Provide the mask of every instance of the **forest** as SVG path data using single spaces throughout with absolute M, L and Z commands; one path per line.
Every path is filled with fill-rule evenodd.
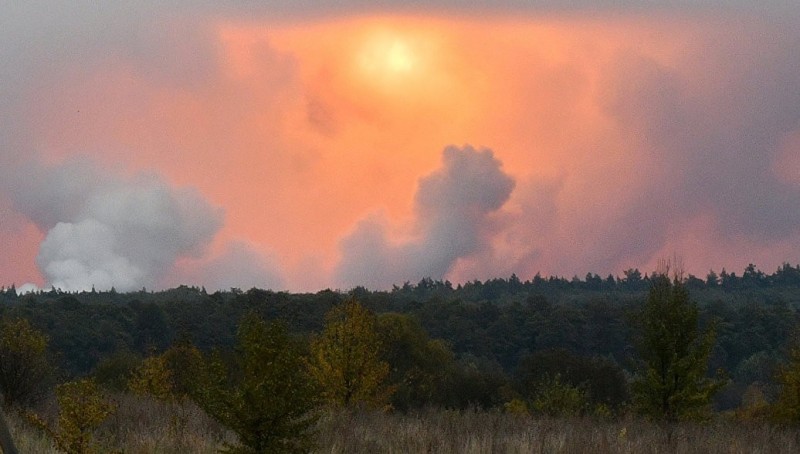
M 347 452 L 351 449 L 385 450 L 356 436 L 332 446 L 330 440 L 346 432 L 343 420 L 380 433 L 374 421 L 384 418 L 395 428 L 422 419 L 431 423 L 425 430 L 453 430 L 449 418 L 494 420 L 493 442 L 472 452 L 522 451 L 521 440 L 512 449 L 499 433 L 521 431 L 540 452 L 570 450 L 541 427 L 567 427 L 556 422 L 582 420 L 593 434 L 572 437 L 588 444 L 601 437 L 608 453 L 645 447 L 649 442 L 627 435 L 629 426 L 639 425 L 639 436 L 666 437 L 663 446 L 678 449 L 683 436 L 710 424 L 724 424 L 715 431 L 743 433 L 731 427 L 765 424 L 778 447 L 797 446 L 795 422 L 800 422 L 800 352 L 797 341 L 800 300 L 800 266 L 785 264 L 769 275 L 750 265 L 741 274 L 710 271 L 706 277 L 627 270 L 621 276 L 535 277 L 523 281 L 517 276 L 458 284 L 426 278 L 381 292 L 360 287 L 300 294 L 257 289 L 208 292 L 203 288 L 183 286 L 168 290 L 119 293 L 114 290 L 68 293 L 54 289 L 20 295 L 13 286 L 0 292 L 0 390 L 13 433 L 56 452 L 101 452 L 128 447 L 125 452 L 169 452 L 176 449 L 240 452 Z M 169 420 L 171 444 L 133 449 L 123 435 L 133 413 L 137 420 Z M 193 430 L 212 438 L 201 448 L 186 439 Z M 464 446 L 430 447 L 434 452 L 464 452 Z M 756 437 L 740 442 L 744 453 L 748 443 L 764 444 Z M 671 423 L 668 435 L 658 421 Z M 429 449 L 406 445 L 408 451 Z

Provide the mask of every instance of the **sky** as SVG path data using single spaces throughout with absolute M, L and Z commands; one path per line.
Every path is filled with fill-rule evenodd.
M 154 2 L 84 2 L 6 2 L 0 5 L 0 277 L 0 285 L 33 288 L 140 290 L 195 285 L 213 289 L 258 287 L 294 291 L 365 287 L 378 290 L 428 277 L 457 283 L 500 277 L 619 275 L 629 267 L 651 272 L 664 257 L 680 257 L 687 271 L 703 278 L 712 269 L 740 272 L 749 262 L 770 273 L 784 262 L 800 263 L 800 8 L 790 1 L 555 1 L 462 2 L 453 0 L 312 2 L 308 1 Z

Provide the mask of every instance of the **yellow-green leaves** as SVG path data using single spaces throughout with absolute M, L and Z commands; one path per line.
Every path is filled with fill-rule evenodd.
M 136 394 L 143 395 L 150 395 L 159 400 L 165 401 L 171 398 L 173 394 L 172 377 L 172 373 L 168 366 L 165 355 L 159 356 L 152 356 L 143 360 L 141 364 L 134 372 L 128 383 L 128 388 Z
M 388 363 L 382 360 L 382 347 L 375 328 L 375 317 L 357 302 L 349 299 L 333 309 L 327 314 L 324 330 L 311 344 L 312 357 L 309 366 L 310 373 L 318 383 L 321 395 L 330 405 L 344 407 L 363 405 L 371 407 L 380 407 L 386 404 L 391 394 L 391 389 L 384 384 L 390 371 Z
M 45 335 L 31 327 L 30 323 L 25 319 L 15 319 L 5 318 L 0 321 L 0 391 L 3 397 L 3 403 L 5 407 L 24 402 L 38 392 L 42 383 L 48 376 L 50 369 L 46 356 L 47 340 Z
M 52 429 L 43 421 L 31 413 L 28 418 L 36 425 L 51 435 L 58 449 L 66 454 L 83 454 L 107 452 L 95 439 L 95 433 L 100 426 L 115 410 L 115 405 L 105 397 L 97 386 L 92 380 L 84 379 L 63 384 L 56 387 L 56 395 L 59 407 L 58 425 L 56 429 Z

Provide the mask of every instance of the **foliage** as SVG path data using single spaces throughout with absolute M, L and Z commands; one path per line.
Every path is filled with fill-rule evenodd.
M 370 407 L 380 407 L 386 404 L 391 394 L 391 389 L 385 383 L 389 373 L 389 364 L 381 359 L 383 347 L 376 331 L 375 317 L 356 301 L 351 299 L 332 309 L 326 316 L 325 326 L 321 334 L 312 341 L 311 346 L 312 357 L 309 363 L 310 373 L 319 385 L 320 394 L 331 406 L 348 407 L 363 405 Z
M 404 314 L 388 313 L 378 316 L 376 329 L 384 349 L 384 359 L 390 366 L 389 381 L 394 391 L 391 397 L 391 404 L 395 409 L 404 410 L 414 407 L 418 408 L 437 402 L 437 398 L 442 395 L 442 389 L 455 369 L 455 361 L 452 353 L 445 343 L 440 340 L 431 340 L 416 320 Z
M 796 424 L 800 422 L 800 347 L 796 346 L 789 349 L 789 356 L 787 364 L 780 367 L 777 376 L 777 380 L 780 385 L 780 390 L 777 401 L 773 405 L 772 412 L 775 419 L 779 421 Z
M 172 373 L 168 367 L 166 358 L 162 355 L 145 358 L 140 365 L 134 372 L 128 383 L 128 388 L 136 394 L 143 395 L 149 395 L 159 400 L 165 401 L 169 399 L 173 396 Z
M 81 454 L 109 452 L 95 441 L 95 433 L 100 426 L 115 410 L 115 405 L 106 398 L 92 380 L 85 379 L 56 386 L 56 395 L 59 407 L 58 424 L 56 430 L 51 429 L 42 419 L 32 413 L 28 415 L 31 422 L 51 435 L 58 449 L 67 454 Z
M 701 334 L 698 328 L 698 307 L 690 302 L 688 291 L 677 278 L 673 282 L 666 274 L 655 276 L 642 313 L 643 328 L 640 351 L 643 362 L 633 386 L 635 402 L 640 412 L 657 419 L 676 420 L 703 418 L 708 411 L 713 396 L 724 384 L 723 380 L 706 378 L 709 357 L 714 344 L 715 334 L 712 328 Z
M 550 416 L 567 417 L 574 417 L 582 414 L 588 409 L 588 400 L 586 390 L 582 387 L 569 384 L 562 381 L 560 375 L 556 375 L 541 382 L 539 388 L 536 392 L 532 407 L 536 412 Z
M 558 376 L 561 382 L 584 390 L 589 403 L 593 405 L 604 405 L 612 409 L 618 409 L 627 403 L 629 396 L 627 379 L 622 369 L 616 364 L 605 358 L 585 358 L 563 349 L 537 351 L 522 358 L 516 372 L 518 391 L 524 396 L 531 398 L 542 385 Z
M 326 313 L 346 299 L 357 295 L 358 301 L 376 315 L 395 313 L 417 321 L 439 349 L 411 346 L 417 353 L 406 355 L 414 361 L 393 363 L 404 355 L 390 356 L 391 347 L 378 329 L 386 350 L 381 358 L 392 365 L 386 382 L 397 389 L 389 400 L 397 410 L 427 405 L 461 407 L 470 401 L 493 406 L 509 401 L 501 383 L 514 373 L 522 358 L 548 350 L 563 349 L 580 358 L 603 358 L 633 374 L 636 357 L 632 342 L 635 323 L 654 276 L 632 268 L 622 275 L 601 278 L 593 272 L 576 279 L 537 275 L 526 280 L 515 276 L 458 284 L 426 278 L 416 283 L 406 283 L 385 292 L 358 287 L 348 292 L 327 290 L 295 294 L 256 289 L 207 292 L 200 288 L 183 286 L 161 291 L 67 293 L 56 289 L 20 295 L 13 287 L 0 292 L 0 317 L 23 318 L 48 337 L 48 357 L 63 377 L 81 377 L 92 373 L 105 388 L 123 390 L 142 357 L 167 350 L 177 339 L 206 353 L 215 349 L 228 351 L 234 348 L 238 323 L 247 311 L 254 311 L 267 320 L 284 320 L 293 336 L 306 336 L 323 331 Z M 797 290 L 800 286 L 800 266 L 786 264 L 770 275 L 750 265 L 743 272 L 717 272 L 705 281 L 690 277 L 683 281 L 698 305 L 700 326 L 715 318 L 716 343 L 709 359 L 709 370 L 724 369 L 732 372 L 733 385 L 714 396 L 714 410 L 730 410 L 738 407 L 744 390 L 755 381 L 761 382 L 768 401 L 778 396 L 772 367 L 785 353 L 786 341 L 800 318 Z M 192 378 L 188 368 L 169 366 L 175 381 L 190 387 L 192 382 L 178 378 L 177 373 Z M 597 390 L 607 388 L 591 380 L 586 388 L 591 401 L 598 400 Z M 438 358 L 443 362 L 437 378 L 423 371 Z M 577 384 L 565 370 L 553 369 L 566 382 Z M 444 380 L 439 390 L 429 394 L 432 384 Z M 444 358 L 452 353 L 455 364 Z M 479 361 L 478 371 L 470 364 Z
M 202 377 L 203 357 L 200 351 L 194 346 L 185 342 L 180 342 L 167 349 L 161 356 L 170 375 L 170 390 L 172 397 L 179 399 L 191 396 L 196 390 L 199 375 Z
M 505 412 L 511 414 L 522 416 L 529 416 L 530 414 L 527 403 L 523 400 L 518 398 L 514 398 L 503 405 L 503 407 Z
M 239 438 L 240 446 L 228 446 L 227 453 L 295 453 L 306 452 L 310 447 L 310 431 L 315 421 L 316 398 L 311 382 L 304 372 L 304 359 L 297 344 L 290 339 L 285 326 L 277 323 L 267 324 L 252 312 L 243 319 L 238 330 L 236 350 L 232 362 L 225 362 L 221 354 L 216 353 L 208 359 L 201 385 L 194 396 L 200 406 L 212 417 L 235 432 Z
M 128 389 L 128 384 L 135 371 L 140 367 L 142 360 L 140 356 L 126 349 L 122 349 L 99 362 L 91 374 L 97 384 L 112 391 L 121 392 Z
M 8 408 L 15 404 L 25 403 L 42 391 L 42 385 L 49 376 L 51 370 L 46 356 L 47 338 L 43 333 L 34 329 L 26 319 L 3 318 L 0 322 L 0 392 L 2 392 L 4 408 Z

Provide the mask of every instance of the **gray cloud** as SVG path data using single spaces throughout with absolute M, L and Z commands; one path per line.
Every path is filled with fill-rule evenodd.
M 227 290 L 231 288 L 249 289 L 254 287 L 265 289 L 282 290 L 285 286 L 285 281 L 282 276 L 282 272 L 272 257 L 266 257 L 256 251 L 253 245 L 243 241 L 235 241 L 228 244 L 224 252 L 218 256 L 207 260 L 195 261 L 178 270 L 170 279 L 171 285 L 188 284 L 203 286 L 210 290 Z
M 57 166 L 46 167 L 33 163 L 9 171 L 3 180 L 6 192 L 13 202 L 14 209 L 36 223 L 46 233 L 36 260 L 48 284 L 64 290 L 83 290 L 94 286 L 100 289 L 115 287 L 122 292 L 147 286 L 155 286 L 179 257 L 200 256 L 221 226 L 222 212 L 210 205 L 194 190 L 172 188 L 155 175 L 140 175 L 127 179 L 119 177 L 113 178 L 84 160 Z
M 442 168 L 420 180 L 415 199 L 416 227 L 416 239 L 398 243 L 392 241 L 387 233 L 386 222 L 378 217 L 367 218 L 359 223 L 355 231 L 342 241 L 343 256 L 337 271 L 338 281 L 350 286 L 363 285 L 375 288 L 385 288 L 394 284 L 426 277 L 443 278 L 459 259 L 470 257 L 488 248 L 494 222 L 492 216 L 508 200 L 515 183 L 502 169 L 500 161 L 495 158 L 491 150 L 476 150 L 468 145 L 462 148 L 449 147 L 444 150 Z
M 609 111 L 618 121 L 636 133 L 664 176 L 642 199 L 661 209 L 648 211 L 657 217 L 659 211 L 670 217 L 686 217 L 702 213 L 715 213 L 720 231 L 728 235 L 743 235 L 764 240 L 779 239 L 797 232 L 800 225 L 800 190 L 797 186 L 780 180 L 773 169 L 782 139 L 800 127 L 800 58 L 792 48 L 789 37 L 800 38 L 796 31 L 768 36 L 750 34 L 751 30 L 744 28 L 718 37 L 718 43 L 710 40 L 695 50 L 687 68 L 666 69 L 642 57 L 619 62 L 615 80 L 611 82 L 614 102 Z M 705 85 L 699 78 L 708 78 L 707 72 L 713 72 L 716 86 L 706 90 L 697 88 Z M 637 213 L 638 207 L 633 206 L 630 215 L 642 218 L 646 212 Z M 747 36 L 746 40 L 736 37 L 740 33 Z M 704 62 L 711 56 L 717 61 Z

